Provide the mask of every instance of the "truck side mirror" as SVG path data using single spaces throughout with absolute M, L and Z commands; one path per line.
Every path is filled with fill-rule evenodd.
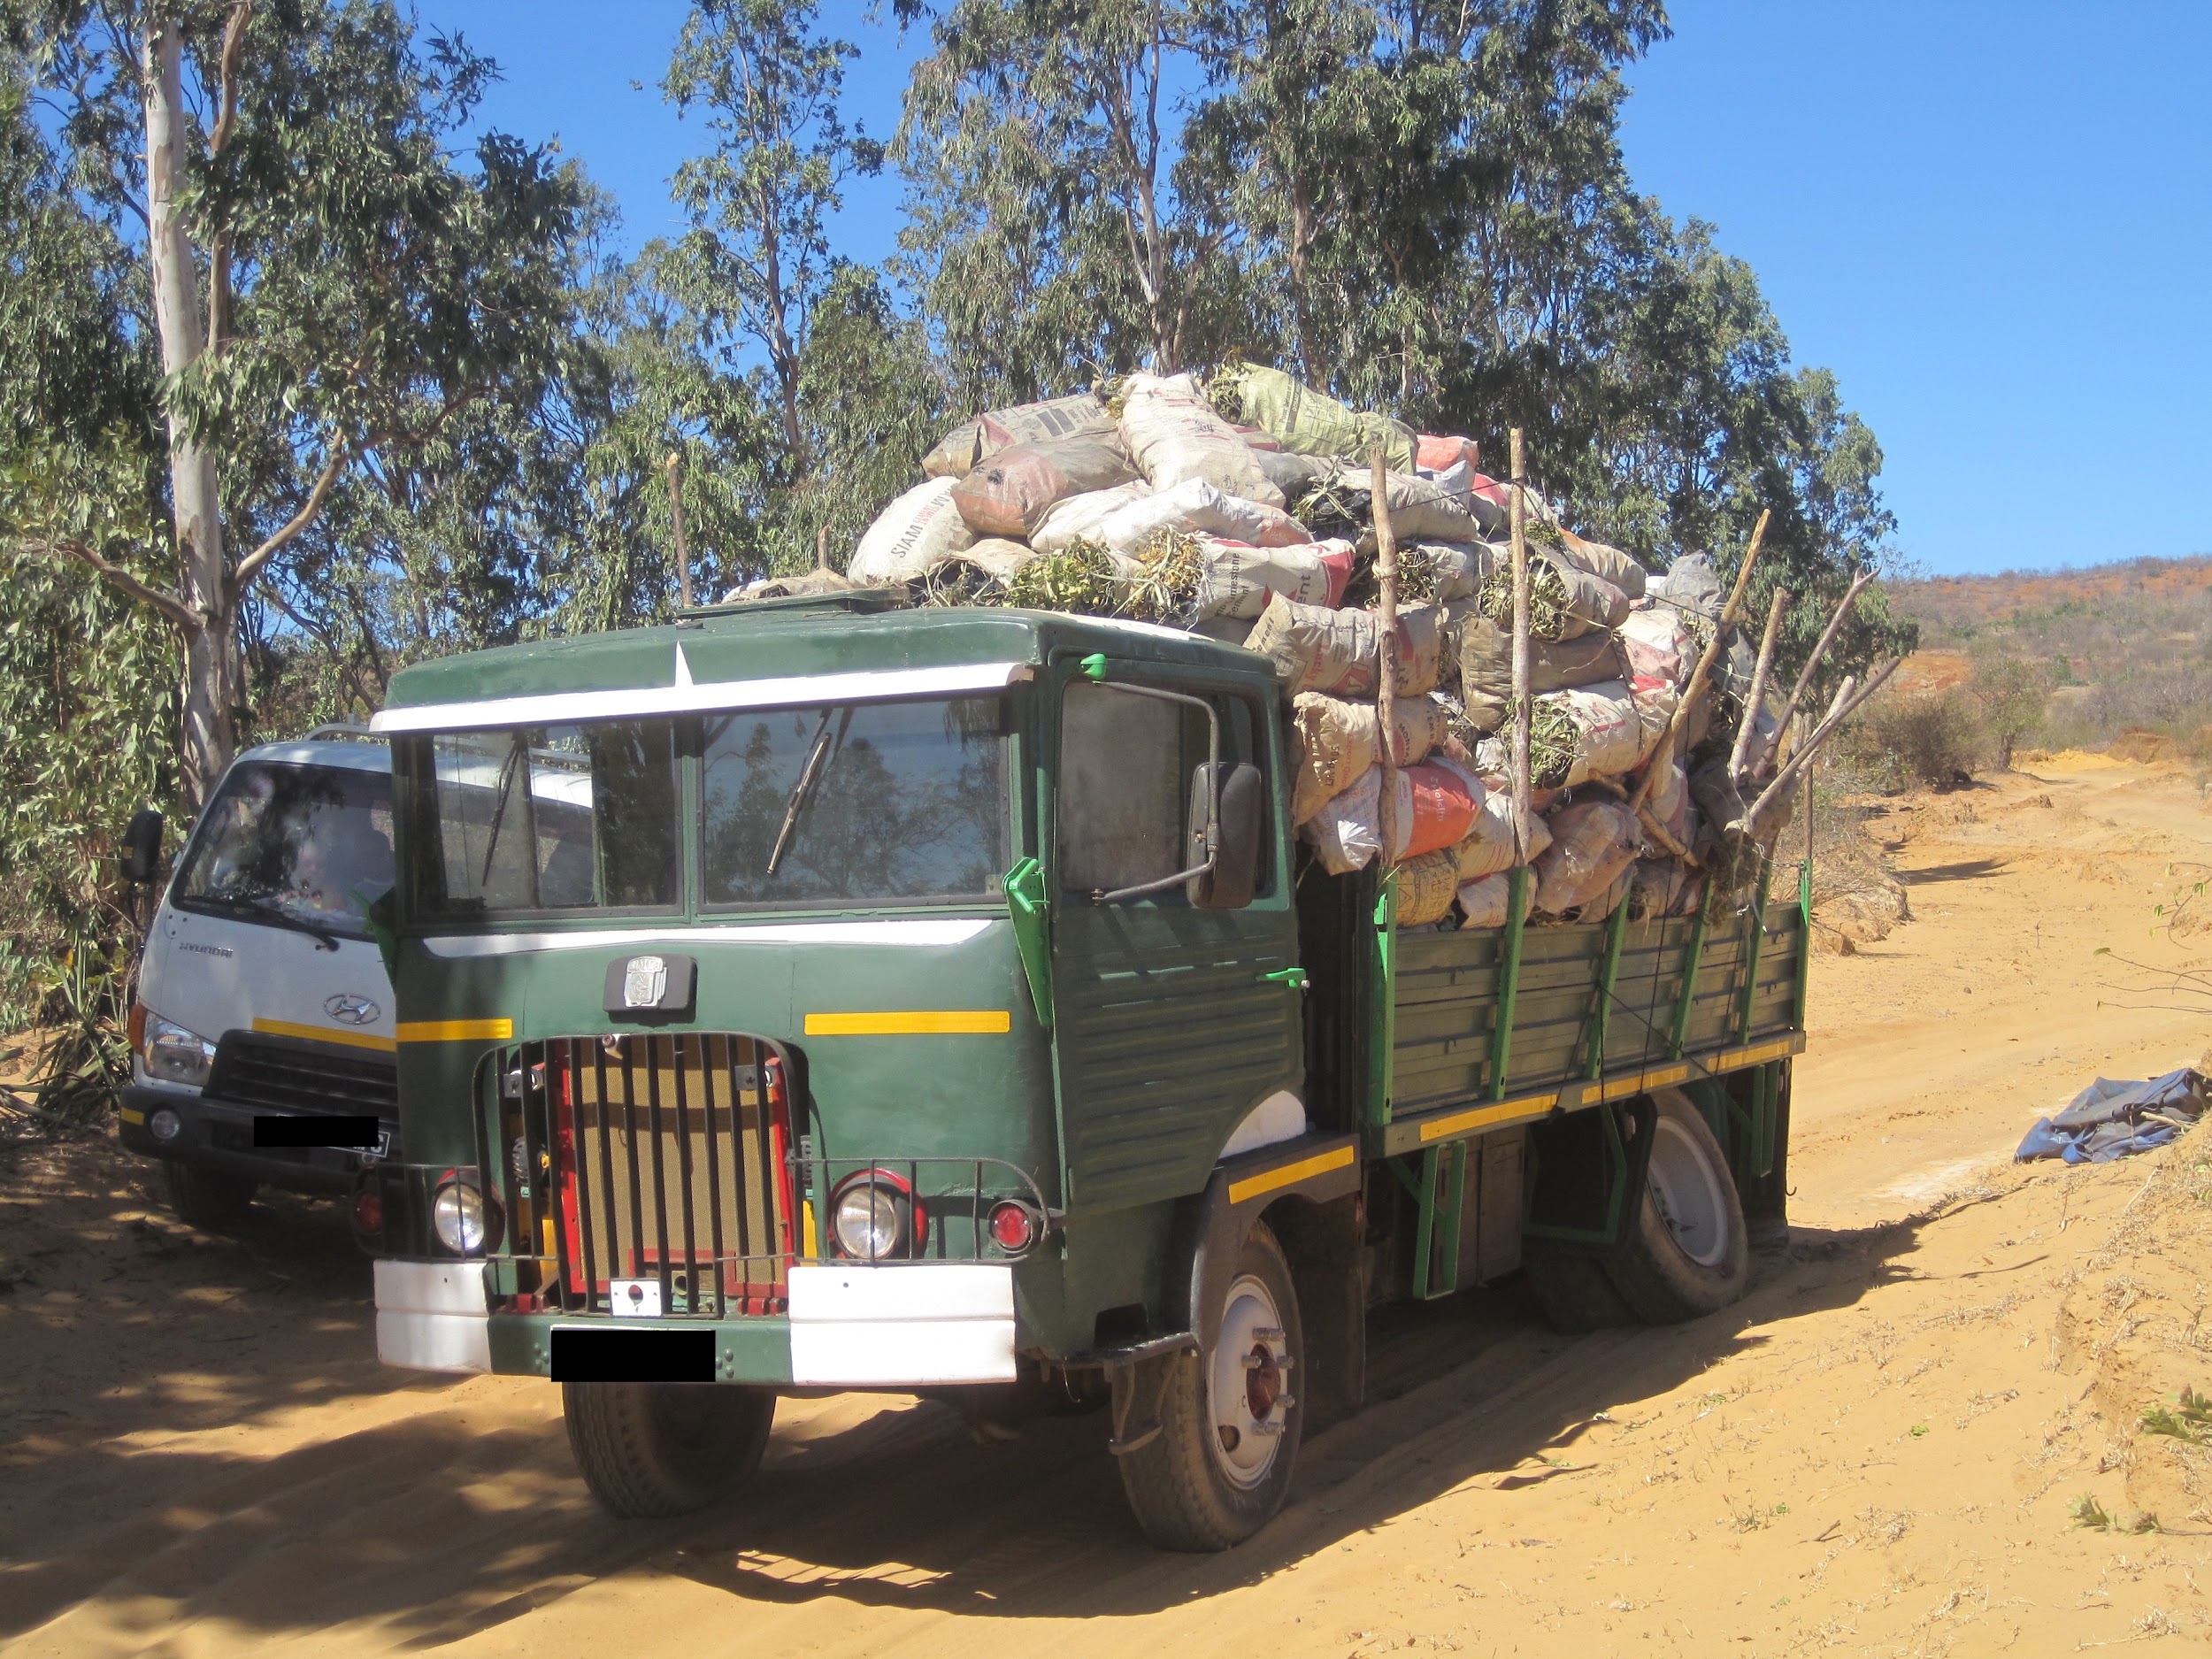
M 1224 910 L 1243 909 L 1252 902 L 1257 885 L 1267 804 L 1262 775 L 1256 764 L 1201 764 L 1194 771 L 1191 796 L 1189 850 L 1194 865 L 1206 863 L 1210 839 L 1212 844 L 1211 867 L 1193 875 L 1186 885 L 1187 900 L 1194 907 Z M 1218 816 L 1210 838 L 1208 819 L 1214 796 L 1212 774 L 1219 773 Z
M 119 859 L 121 874 L 127 881 L 142 886 L 154 880 L 159 873 L 165 821 L 162 812 L 147 807 L 136 812 L 129 821 L 123 836 Z

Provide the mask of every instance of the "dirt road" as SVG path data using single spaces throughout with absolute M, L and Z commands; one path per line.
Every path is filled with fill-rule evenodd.
M 1071 1654 L 1374 1655 L 1413 1647 L 1479 1655 L 2062 1653 L 2103 1643 L 2201 1644 L 2212 1630 L 2212 1449 L 2139 1431 L 2143 1408 L 2188 1386 L 2211 1391 L 2212 1142 L 2089 1170 L 2005 1162 L 2028 1123 L 2101 1071 L 2136 1077 L 2197 1059 L 2208 1037 L 2200 1010 L 2110 1007 L 2124 975 L 2098 948 L 2166 964 L 2190 949 L 2150 935 L 2170 862 L 2198 856 L 2212 819 L 2180 773 L 2063 757 L 1988 787 L 1901 807 L 1888 818 L 1918 920 L 1856 955 L 1816 959 L 1812 1048 L 1797 1080 L 1793 1244 L 1760 1259 L 1745 1303 L 1691 1327 L 1558 1339 L 1510 1292 L 1461 1299 L 1386 1322 L 1369 1409 L 1308 1444 L 1290 1511 L 1244 1549 L 1204 1560 L 1150 1553 L 1125 1516 L 1097 1418 L 1047 1423 L 1011 1445 L 980 1447 L 941 1408 L 857 1396 L 783 1405 L 766 1474 L 744 1504 L 691 1522 L 621 1525 L 597 1513 L 572 1471 L 551 1386 L 503 1379 L 409 1382 L 373 1364 L 367 1275 L 330 1209 L 280 1202 L 241 1240 L 196 1238 L 150 1204 L 142 1171 L 101 1145 L 0 1150 L 0 1654 L 353 1654 L 449 1645 L 468 1653 L 936 1654 L 1003 1642 Z M 2086 1494 L 2123 1527 L 2154 1511 L 2158 1532 L 2082 1528 L 2069 1511 Z

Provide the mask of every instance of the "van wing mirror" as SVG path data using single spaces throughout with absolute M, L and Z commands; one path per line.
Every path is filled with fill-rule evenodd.
M 1252 902 L 1257 886 L 1263 826 L 1267 805 L 1261 772 L 1249 763 L 1221 765 L 1207 763 L 1194 769 L 1190 803 L 1190 848 L 1202 866 L 1187 882 L 1187 901 L 1195 907 L 1220 910 L 1243 909 Z
M 165 826 L 164 815 L 155 808 L 143 808 L 132 817 L 123 834 L 119 857 L 120 872 L 125 880 L 140 886 L 151 882 L 159 874 Z

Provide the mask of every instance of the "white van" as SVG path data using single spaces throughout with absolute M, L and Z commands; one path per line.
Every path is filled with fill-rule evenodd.
M 235 1222 L 261 1185 L 312 1193 L 348 1194 L 363 1163 L 393 1155 L 397 1131 L 395 1026 L 390 984 L 367 911 L 393 885 L 389 746 L 367 733 L 326 726 L 301 740 L 245 750 L 228 768 L 187 841 L 149 930 L 130 1025 L 134 1078 L 123 1092 L 120 1138 L 128 1148 L 162 1159 L 170 1199 L 179 1217 L 198 1226 Z

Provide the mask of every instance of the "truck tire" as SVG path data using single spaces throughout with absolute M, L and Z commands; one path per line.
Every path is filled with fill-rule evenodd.
M 1697 1108 L 1681 1090 L 1661 1088 L 1649 1096 L 1656 1113 L 1647 1187 L 1622 1247 L 1607 1259 L 1605 1269 L 1623 1299 L 1641 1320 L 1655 1325 L 1682 1323 L 1729 1307 L 1742 1295 L 1747 1278 L 1747 1237 L 1743 1211 L 1724 1152 Z
M 1575 1335 L 1634 1324 L 1638 1317 L 1614 1286 L 1599 1260 L 1589 1254 L 1567 1251 L 1532 1241 L 1524 1249 L 1524 1271 L 1530 1288 L 1547 1322 L 1562 1333 Z
M 595 1497 L 611 1513 L 624 1518 L 662 1518 L 702 1509 L 731 1493 L 756 1471 L 766 1448 L 775 1406 L 773 1393 L 736 1385 L 572 1381 L 563 1385 L 564 1415 L 573 1456 Z
M 169 1203 L 179 1218 L 193 1227 L 207 1230 L 222 1230 L 234 1227 L 243 1221 L 258 1184 L 250 1177 L 227 1171 L 206 1168 L 169 1158 L 163 1162 L 165 1186 Z
M 1159 1433 L 1118 1460 L 1125 1490 L 1140 1529 L 1159 1548 L 1202 1553 L 1225 1549 L 1253 1535 L 1279 1511 L 1286 1497 L 1297 1458 L 1304 1412 L 1289 1386 L 1307 1377 L 1306 1357 L 1295 1293 L 1287 1261 L 1270 1229 L 1257 1223 L 1244 1244 L 1222 1307 L 1210 1311 L 1217 1326 L 1212 1340 L 1198 1351 L 1172 1356 L 1159 1395 Z

